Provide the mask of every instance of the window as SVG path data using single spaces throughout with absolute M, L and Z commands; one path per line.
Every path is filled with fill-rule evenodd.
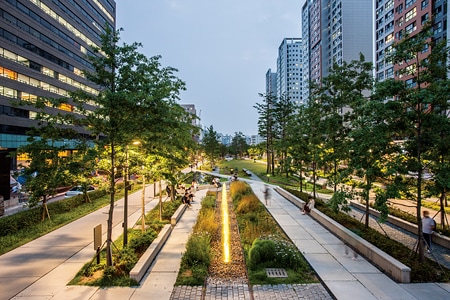
M 425 14 L 421 17 L 421 23 L 422 25 L 427 22 L 429 18 L 429 14 L 427 13 Z
M 386 44 L 387 44 L 393 41 L 394 39 L 394 34 L 392 33 L 386 36 Z
M 414 7 L 414 8 L 406 13 L 405 18 L 405 22 L 407 22 L 416 16 L 416 7 Z
M 412 4 L 416 2 L 416 0 L 406 0 L 405 7 L 406 8 L 410 7 Z
M 439 22 L 433 26 L 433 32 L 436 36 L 436 34 L 441 32 L 442 30 L 442 22 Z
M 386 70 L 386 77 L 393 77 L 394 73 L 393 71 L 393 67 L 390 67 L 390 68 Z
M 421 8 L 423 9 L 427 7 L 429 3 L 429 0 L 423 0 L 421 3 Z
M 405 83 L 406 87 L 411 88 L 415 86 L 416 84 L 413 78 L 406 80 Z
M 416 22 L 412 22 L 412 23 L 405 27 L 406 34 L 407 33 L 409 34 L 415 31 L 416 29 Z

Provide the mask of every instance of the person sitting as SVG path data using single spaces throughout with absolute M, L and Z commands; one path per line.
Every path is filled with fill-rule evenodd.
M 192 198 L 190 193 L 187 191 L 186 191 L 182 198 L 182 203 L 184 204 L 188 204 L 186 205 L 191 206 L 191 202 Z
M 302 214 L 306 214 L 310 213 L 310 211 L 314 208 L 315 202 L 314 198 L 311 196 L 309 196 L 308 199 L 308 203 L 303 206 Z

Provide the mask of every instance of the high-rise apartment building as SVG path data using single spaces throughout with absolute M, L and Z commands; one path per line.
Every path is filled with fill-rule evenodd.
M 447 9 L 448 0 L 375 0 L 375 43 L 374 54 L 376 79 L 381 81 L 390 78 L 395 78 L 404 80 L 408 83 L 412 80 L 411 76 L 402 76 L 400 79 L 397 71 L 403 66 L 395 65 L 395 66 L 386 61 L 386 57 L 392 49 L 394 41 L 398 41 L 407 34 L 412 36 L 420 32 L 426 22 L 432 21 L 433 39 L 435 43 L 447 39 L 448 12 Z M 431 48 L 426 48 L 421 54 L 423 59 L 429 55 Z
M 310 41 L 309 38 L 310 27 L 309 10 L 308 1 L 306 1 L 303 6 L 301 11 L 302 25 L 302 76 L 301 80 L 302 84 L 302 99 L 306 102 L 309 96 L 310 67 L 309 52 Z
M 9 170 L 16 165 L 15 159 L 8 157 L 9 153 L 26 143 L 26 132 L 37 123 L 34 119 L 36 113 L 32 106 L 11 106 L 11 100 L 32 100 L 38 97 L 49 97 L 56 98 L 67 97 L 70 90 L 82 89 L 95 95 L 97 93 L 96 86 L 85 79 L 81 71 L 93 68 L 85 56 L 92 53 L 90 49 L 92 45 L 100 46 L 100 35 L 105 32 L 105 25 L 115 29 L 116 5 L 115 0 L 0 0 L 0 160 L 2 179 L 5 175 L 6 168 L 9 183 Z M 56 110 L 49 109 L 49 113 L 67 112 L 75 113 L 74 107 L 70 105 L 63 105 Z M 5 195 L 4 191 L 0 191 L 5 197 L 10 197 Z
M 308 41 L 305 45 L 306 57 L 308 57 L 308 64 L 309 79 L 315 82 L 320 82 L 321 78 L 326 77 L 334 62 L 340 64 L 353 60 L 358 59 L 361 52 L 365 57 L 365 61 L 372 61 L 373 26 L 371 22 L 373 14 L 373 6 L 372 1 L 366 0 L 307 0 L 302 9 L 303 39 Z
M 284 95 L 288 97 L 293 101 L 297 103 L 303 103 L 302 94 L 302 58 L 303 60 L 302 51 L 302 38 L 284 38 L 278 49 L 277 68 L 277 97 L 280 97 Z
M 266 73 L 266 95 L 270 95 L 275 96 L 277 95 L 277 73 L 273 73 L 270 68 Z

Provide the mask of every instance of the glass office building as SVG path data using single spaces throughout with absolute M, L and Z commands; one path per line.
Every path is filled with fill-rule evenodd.
M 7 168 L 9 181 L 9 171 L 17 166 L 17 158 L 8 156 L 10 152 L 15 150 L 26 143 L 26 132 L 36 124 L 34 107 L 12 105 L 12 101 L 23 100 L 32 100 L 38 97 L 50 97 L 55 98 L 68 97 L 68 91 L 82 89 L 95 95 L 97 93 L 96 86 L 84 78 L 82 71 L 91 69 L 91 65 L 85 56 L 91 54 L 91 45 L 100 46 L 100 35 L 105 32 L 105 25 L 115 29 L 116 17 L 116 2 L 111 0 L 0 0 L 0 157 L 1 175 Z M 62 105 L 57 109 L 49 109 L 49 113 L 75 113 L 74 107 L 69 104 Z

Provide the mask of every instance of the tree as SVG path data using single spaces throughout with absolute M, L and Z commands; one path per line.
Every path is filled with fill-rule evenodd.
M 266 174 L 272 173 L 274 176 L 274 168 L 275 164 L 274 153 L 274 143 L 275 123 L 273 109 L 274 102 L 277 102 L 277 97 L 273 95 L 259 94 L 259 96 L 263 98 L 263 102 L 255 104 L 254 108 L 256 108 L 259 114 L 258 123 L 258 134 L 265 138 L 267 162 Z
M 400 67 L 396 74 L 401 80 L 391 80 L 384 82 L 384 89 L 391 91 L 391 95 L 403 106 L 402 114 L 398 116 L 397 123 L 403 141 L 402 145 L 404 158 L 398 169 L 401 175 L 396 178 L 396 187 L 400 190 L 410 199 L 414 199 L 417 203 L 416 214 L 417 213 L 419 261 L 424 262 L 424 252 L 421 217 L 424 181 L 423 175 L 426 167 L 427 159 L 435 159 L 439 157 L 440 150 L 438 144 L 442 130 L 439 126 L 444 125 L 441 108 L 448 108 L 448 85 L 446 64 L 447 52 L 444 47 L 439 47 L 433 44 L 432 37 L 431 25 L 427 24 L 421 31 L 412 36 L 407 35 L 401 40 L 394 44 L 394 49 L 387 59 Z M 444 166 L 441 175 L 447 172 Z M 413 173 L 411 177 L 408 172 Z
M 230 147 L 230 152 L 233 153 L 237 160 L 238 156 L 243 157 L 244 153 L 247 151 L 248 145 L 246 141 L 246 139 L 243 133 L 241 132 L 236 132 L 232 139 Z
M 110 170 L 109 175 L 110 203 L 108 215 L 106 248 L 107 254 L 107 266 L 112 266 L 112 254 L 111 250 L 113 217 L 115 196 L 115 188 L 117 149 L 120 146 L 124 147 L 134 140 L 146 136 L 150 132 L 156 132 L 164 126 L 167 103 L 177 99 L 180 90 L 184 88 L 184 83 L 172 74 L 177 70 L 170 67 L 162 68 L 159 62 L 160 56 L 148 58 L 136 50 L 142 45 L 138 43 L 118 45 L 120 32 L 107 29 L 102 38 L 101 46 L 93 48 L 95 55 L 89 57 L 94 71 L 85 71 L 86 78 L 100 87 L 99 95 L 93 95 L 81 90 L 70 93 L 78 109 L 84 116 L 78 121 L 89 130 L 94 137 L 101 137 L 95 141 L 102 149 L 105 145 L 109 151 Z
M 297 111 L 295 115 L 292 119 L 287 129 L 286 142 L 288 146 L 287 150 L 290 157 L 292 157 L 293 161 L 292 167 L 299 177 L 300 187 L 300 191 L 303 191 L 303 166 L 311 163 L 310 151 L 308 146 L 308 136 L 309 132 L 307 111 L 305 106 L 303 105 L 297 109 Z
M 32 207 L 38 205 L 42 200 L 42 220 L 50 216 L 47 207 L 47 201 L 49 197 L 55 195 L 58 187 L 69 185 L 72 181 L 68 168 L 69 159 L 62 155 L 70 145 L 74 150 L 82 145 L 81 141 L 77 142 L 74 139 L 80 137 L 77 131 L 74 128 L 67 126 L 73 123 L 73 116 L 58 110 L 59 106 L 67 100 L 40 97 L 34 102 L 23 101 L 20 105 L 33 105 L 37 112 L 35 119 L 39 122 L 37 125 L 27 132 L 29 136 L 26 145 L 19 148 L 17 152 L 28 156 L 29 165 L 25 167 L 26 187 L 30 195 L 28 204 Z
M 288 156 L 288 150 L 290 146 L 288 142 L 288 138 L 289 126 L 292 126 L 293 119 L 297 109 L 296 104 L 288 95 L 284 94 L 277 100 L 273 102 L 274 126 L 275 130 L 274 135 L 276 137 L 274 142 L 274 146 L 277 150 L 277 153 L 279 157 L 280 173 L 284 173 L 288 178 L 291 167 L 291 162 L 292 158 Z
M 210 162 L 211 167 L 215 167 L 215 162 L 218 155 L 220 149 L 220 145 L 218 139 L 219 138 L 217 133 L 214 129 L 212 125 L 211 126 L 207 128 L 206 132 L 204 134 L 202 141 L 202 145 L 206 155 L 206 157 Z
M 321 120 L 322 110 L 320 98 L 321 98 L 325 90 L 317 83 L 310 82 L 310 93 L 305 114 L 306 118 L 304 119 L 305 123 L 301 124 L 307 128 L 307 132 L 304 139 L 307 141 L 309 156 L 308 161 L 312 162 L 312 171 L 313 193 L 314 200 L 316 197 L 316 190 L 317 170 L 323 151 L 323 125 Z

